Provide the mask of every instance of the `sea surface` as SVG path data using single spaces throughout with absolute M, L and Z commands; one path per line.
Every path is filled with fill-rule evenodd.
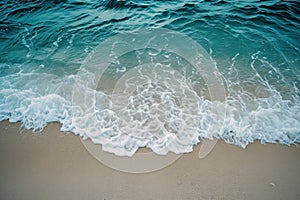
M 102 145 L 103 149 L 121 156 L 132 156 L 139 147 L 147 147 L 158 154 L 165 154 L 169 152 L 183 153 L 192 151 L 194 145 L 206 138 L 210 139 L 217 138 L 244 148 L 257 139 L 262 143 L 277 143 L 288 145 L 300 143 L 300 0 L 272 0 L 268 1 L 252 0 L 182 0 L 174 1 L 134 0 L 128 1 L 112 0 L 108 1 L 92 0 L 0 0 L 0 121 L 21 122 L 25 128 L 40 131 L 50 122 L 58 122 L 62 124 L 61 131 L 70 132 Z M 134 35 L 145 39 L 152 33 L 147 30 L 160 30 L 173 32 L 197 42 L 203 51 L 197 53 L 209 58 L 221 79 L 225 94 L 224 99 L 214 99 L 211 94 L 217 88 L 211 88 L 201 73 L 193 71 L 193 66 L 174 52 L 168 52 L 168 48 L 159 51 L 147 48 L 136 50 L 129 47 L 107 42 L 123 35 L 125 39 Z M 110 57 L 124 47 L 129 48 L 128 52 L 118 57 L 111 63 L 106 63 L 105 53 L 111 51 Z M 177 48 L 187 49 L 186 53 L 195 53 L 188 42 L 184 43 L 179 39 Z M 97 62 L 108 67 L 97 69 Z M 139 41 L 132 39 L 130 43 L 134 46 Z M 88 59 L 100 58 L 94 63 Z M 153 38 L 162 37 L 154 34 Z M 134 77 L 137 82 L 130 82 Z M 93 71 L 88 67 L 94 65 Z

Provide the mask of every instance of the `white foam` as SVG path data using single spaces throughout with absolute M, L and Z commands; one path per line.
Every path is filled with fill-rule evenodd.
M 263 143 L 278 143 L 290 145 L 300 142 L 300 103 L 299 96 L 295 95 L 293 102 L 282 99 L 280 93 L 274 91 L 266 98 L 251 98 L 244 93 L 239 93 L 228 97 L 226 102 L 212 102 L 197 96 L 193 91 L 189 90 L 188 83 L 173 78 L 173 86 L 167 82 L 160 85 L 153 81 L 139 88 L 128 97 L 121 93 L 106 94 L 101 91 L 93 91 L 89 85 L 84 80 L 89 80 L 91 85 L 95 78 L 93 74 L 86 72 L 86 76 L 79 79 L 73 75 L 62 77 L 46 74 L 24 74 L 20 73 L 0 78 L 0 120 L 8 119 L 12 122 L 20 121 L 26 129 L 41 130 L 50 122 L 62 122 L 62 131 L 69 131 L 80 135 L 85 138 L 90 138 L 94 143 L 102 144 L 104 150 L 123 156 L 132 156 L 139 147 L 148 147 L 158 154 L 164 154 L 168 152 L 183 153 L 192 151 L 192 147 L 204 138 L 218 138 L 223 139 L 228 143 L 234 144 L 244 148 L 255 140 L 259 140 Z M 72 98 L 72 91 L 75 86 L 82 97 L 75 102 Z M 223 124 L 221 131 L 212 133 L 213 126 Z M 226 115 L 225 120 L 219 117 L 224 109 L 226 109 Z M 128 98 L 126 102 L 127 107 L 122 108 L 124 97 Z M 127 87 L 129 87 L 131 83 L 127 81 Z

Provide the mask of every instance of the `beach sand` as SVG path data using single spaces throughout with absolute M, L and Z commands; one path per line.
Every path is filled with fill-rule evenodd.
M 197 157 L 200 145 L 195 146 L 193 153 L 185 154 L 170 166 L 155 172 L 143 174 L 132 174 L 116 171 L 102 164 L 89 154 L 81 142 L 79 137 L 69 133 L 60 132 L 60 123 L 50 123 L 42 132 L 35 133 L 20 127 L 20 123 L 10 123 L 5 121 L 0 123 L 0 199 L 7 200 L 22 199 L 26 200 L 43 199 L 65 199 L 95 199 L 99 200 L 138 199 L 172 200 L 179 199 L 289 199 L 300 199 L 300 148 L 274 144 L 263 145 L 256 142 L 248 146 L 245 150 L 236 146 L 227 144 L 220 140 L 211 153 L 205 158 L 201 160 Z

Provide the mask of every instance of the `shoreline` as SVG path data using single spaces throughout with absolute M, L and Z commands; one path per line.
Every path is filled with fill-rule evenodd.
M 23 129 L 20 123 L 10 123 L 4 120 L 0 125 L 0 157 L 1 161 L 0 170 L 0 195 L 1 199 L 123 199 L 229 199 L 300 199 L 300 186 L 300 148 L 294 145 L 290 146 L 277 144 L 267 144 L 263 145 L 258 142 L 248 145 L 246 149 L 225 143 L 219 140 L 211 153 L 206 158 L 199 160 L 198 155 L 200 145 L 196 145 L 192 153 L 185 154 L 172 164 L 161 170 L 144 174 L 131 174 L 117 171 L 110 168 L 97 161 L 84 147 L 79 137 L 71 133 L 60 132 L 60 123 L 50 123 L 41 133 Z

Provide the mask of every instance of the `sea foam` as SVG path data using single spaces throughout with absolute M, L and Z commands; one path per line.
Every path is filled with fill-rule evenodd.
M 181 80 L 173 80 L 173 86 L 156 84 L 155 80 L 150 80 L 142 87 L 138 88 L 129 96 L 124 93 L 107 94 L 102 91 L 94 90 L 83 81 L 88 79 L 92 82 L 96 77 L 87 71 L 84 78 L 71 75 L 61 77 L 49 74 L 25 74 L 19 73 L 15 75 L 1 77 L 0 104 L 0 121 L 8 119 L 11 123 L 20 121 L 26 129 L 41 130 L 50 122 L 58 122 L 62 124 L 61 131 L 72 132 L 86 139 L 90 139 L 97 144 L 102 144 L 103 149 L 121 156 L 132 156 L 139 147 L 147 147 L 159 154 L 165 154 L 170 151 L 176 153 L 184 153 L 192 151 L 193 146 L 205 138 L 212 139 L 223 139 L 228 143 L 237 145 L 244 148 L 255 140 L 260 140 L 261 143 L 279 143 L 289 145 L 298 143 L 300 139 L 300 102 L 296 95 L 293 103 L 283 99 L 279 92 L 273 91 L 270 97 L 251 99 L 251 105 L 246 103 L 249 99 L 243 100 L 243 95 L 236 96 L 228 96 L 224 102 L 212 101 L 200 97 Z M 80 98 L 74 101 L 74 92 L 80 92 Z M 220 129 L 213 131 L 216 124 Z

